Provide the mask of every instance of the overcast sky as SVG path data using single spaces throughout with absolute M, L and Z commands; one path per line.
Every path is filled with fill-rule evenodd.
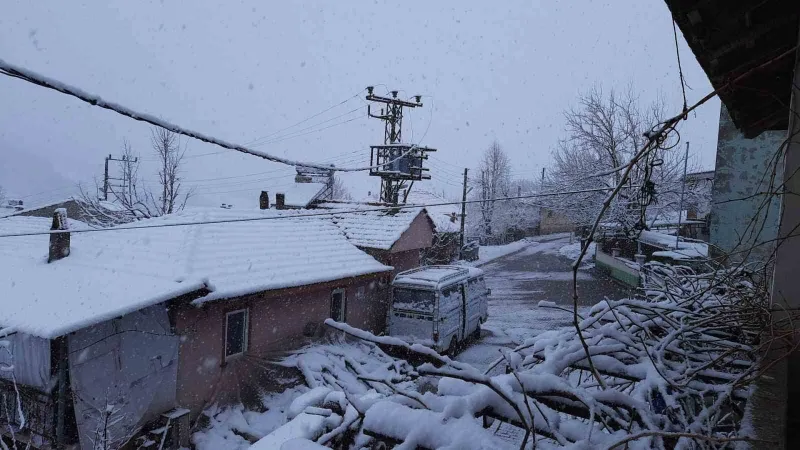
M 596 84 L 606 89 L 633 87 L 646 102 L 661 94 L 676 114 L 681 104 L 670 14 L 662 0 L 619 0 L 611 2 L 457 1 L 406 0 L 402 2 L 362 1 L 269 2 L 246 0 L 238 2 L 184 1 L 6 1 L 0 14 L 0 58 L 175 123 L 242 144 L 257 141 L 259 150 L 298 159 L 355 167 L 368 161 L 370 144 L 383 143 L 382 122 L 366 118 L 363 88 L 374 84 L 378 94 L 397 88 L 402 96 L 423 95 L 424 107 L 408 112 L 403 140 L 439 148 L 431 164 L 434 180 L 417 186 L 457 196 L 462 167 L 475 167 L 482 151 L 496 138 L 512 157 L 514 178 L 537 177 L 563 131 L 563 113 L 582 91 Z M 119 153 L 126 138 L 145 161 L 139 173 L 148 183 L 156 178 L 148 126 L 21 81 L 4 77 L 0 79 L 0 187 L 33 205 L 74 194 L 76 183 L 102 176 L 104 155 Z M 278 190 L 292 181 L 293 169 L 191 140 L 185 140 L 188 158 L 183 177 L 196 189 L 195 204 L 255 206 L 260 189 Z M 681 127 L 682 138 L 690 141 L 696 164 L 709 169 L 714 167 L 719 103 L 716 99 L 703 106 Z M 681 36 L 679 45 L 691 103 L 711 90 L 709 83 Z M 378 189 L 379 179 L 359 174 L 344 176 L 356 198 Z M 284 132 L 279 130 L 344 101 L 326 113 Z

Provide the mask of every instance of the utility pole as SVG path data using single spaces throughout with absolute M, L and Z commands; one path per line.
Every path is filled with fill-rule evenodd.
M 402 124 L 404 108 L 414 108 L 423 106 L 420 95 L 413 96 L 413 101 L 398 98 L 398 91 L 391 91 L 391 97 L 387 97 L 375 95 L 373 86 L 368 86 L 366 100 L 373 102 L 384 104 L 379 114 L 373 114 L 369 104 L 367 111 L 369 117 L 384 121 L 384 145 L 371 146 L 370 166 L 378 166 L 370 171 L 370 175 L 381 177 L 380 202 L 398 204 L 400 191 L 405 187 L 406 180 L 412 182 L 430 178 L 430 174 L 423 174 L 430 169 L 423 168 L 423 162 L 427 157 L 426 152 L 431 152 L 435 149 L 402 143 Z
M 466 210 L 467 190 L 468 174 L 468 170 L 466 167 L 464 170 L 463 189 L 461 209 L 460 225 L 459 254 L 459 259 L 463 259 L 463 251 L 465 236 L 465 224 Z
M 676 251 L 679 247 L 679 240 L 681 225 L 682 212 L 685 190 L 686 180 L 688 161 L 689 145 L 689 141 L 687 141 L 685 155 L 683 176 L 682 183 L 682 187 L 679 206 L 678 226 L 676 232 Z
M 543 166 L 540 184 L 540 193 L 544 192 L 545 169 L 545 168 Z M 541 205 L 539 208 L 540 219 L 539 228 L 539 235 L 542 235 L 541 231 L 543 215 L 543 208 Z
M 105 158 L 104 181 L 103 196 L 103 200 L 108 200 L 109 175 L 109 161 L 111 158 L 111 154 L 110 154 Z
M 105 159 L 103 191 L 103 200 L 108 201 L 108 196 L 109 188 L 117 188 L 122 190 L 118 191 L 123 194 L 128 190 L 132 189 L 130 177 L 131 177 L 130 171 L 130 167 L 126 167 L 124 166 L 138 163 L 138 157 L 129 160 L 125 155 L 121 158 L 116 158 L 109 154 Z M 109 177 L 109 162 L 120 162 L 123 163 L 122 178 Z M 121 185 L 110 185 L 111 180 L 123 182 Z

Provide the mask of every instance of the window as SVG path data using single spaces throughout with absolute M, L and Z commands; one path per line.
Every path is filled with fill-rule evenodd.
M 433 313 L 435 304 L 435 292 L 424 290 L 395 288 L 393 298 L 393 307 L 398 310 L 409 310 L 423 312 Z
M 330 317 L 334 320 L 338 322 L 346 322 L 346 302 L 345 293 L 344 289 L 337 289 L 332 292 L 331 297 L 331 312 Z
M 248 309 L 229 312 L 226 315 L 225 350 L 225 358 L 227 358 L 245 353 L 248 345 Z

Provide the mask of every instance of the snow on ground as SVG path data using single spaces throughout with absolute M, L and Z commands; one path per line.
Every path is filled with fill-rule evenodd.
M 527 339 L 543 332 L 571 325 L 572 318 L 571 311 L 541 307 L 532 299 L 541 297 L 545 292 L 536 287 L 536 281 L 552 281 L 568 283 L 572 281 L 572 272 L 567 269 L 561 270 L 552 269 L 524 271 L 502 270 L 496 263 L 484 267 L 486 282 L 492 293 L 489 302 L 489 318 L 483 326 L 482 338 L 459 354 L 456 359 L 473 365 L 483 370 L 500 355 L 499 349 L 513 347 L 522 343 Z M 575 245 L 579 251 L 580 242 L 569 244 L 565 234 L 557 239 L 539 242 L 527 242 L 528 247 L 512 257 L 521 260 L 536 258 L 541 254 L 565 256 L 569 258 Z M 582 265 L 578 275 L 578 281 L 590 281 L 593 277 L 586 271 L 591 267 Z M 580 307 L 579 313 L 587 311 L 587 307 Z M 567 310 L 571 307 L 561 306 Z
M 499 258 L 521 250 L 533 243 L 528 238 L 513 242 L 508 244 L 491 246 L 480 246 L 479 253 L 479 259 L 475 261 L 465 262 L 459 262 L 464 265 L 475 266 L 480 266 Z
M 563 245 L 558 251 L 561 255 L 573 260 L 577 259 L 580 254 L 581 250 L 581 244 L 580 240 L 577 240 L 571 244 Z M 596 248 L 596 243 L 592 242 L 589 247 L 586 253 L 585 260 L 593 258 L 595 254 Z
M 192 440 L 198 450 L 244 450 L 249 448 L 251 444 L 243 435 L 248 435 L 258 438 L 264 437 L 287 422 L 289 410 L 293 400 L 309 390 L 306 386 L 298 386 L 279 393 L 268 394 L 263 397 L 262 401 L 266 409 L 264 412 L 248 411 L 241 404 L 236 406 L 221 408 L 213 406 L 203 413 L 209 418 L 209 426 L 204 429 L 193 434 Z

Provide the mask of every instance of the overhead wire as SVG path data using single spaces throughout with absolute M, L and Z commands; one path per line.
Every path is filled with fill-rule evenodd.
M 30 70 L 8 63 L 0 58 L 0 73 L 9 77 L 19 79 L 78 99 L 91 105 L 112 111 L 118 114 L 168 130 L 180 135 L 192 138 L 227 149 L 258 157 L 270 161 L 291 166 L 299 166 L 343 172 L 355 172 L 373 170 L 402 159 L 415 150 L 416 146 L 413 146 L 393 160 L 385 162 L 377 166 L 343 168 L 339 167 L 333 168 L 312 162 L 303 162 L 277 156 L 223 140 L 203 133 L 187 129 L 158 118 L 150 114 L 139 112 L 126 107 L 118 103 L 105 100 L 99 96 L 87 92 L 81 89 L 47 77 Z
M 361 95 L 365 91 L 362 89 L 352 96 L 313 115 L 306 118 L 287 127 L 285 127 L 274 132 L 261 137 L 247 143 L 244 145 L 250 145 L 255 142 L 259 141 L 263 139 L 271 137 L 278 134 L 302 124 L 323 114 L 335 108 L 344 104 Z
M 302 129 L 294 131 L 285 135 L 278 136 L 272 139 L 265 140 L 247 144 L 248 145 L 256 147 L 279 142 L 289 139 L 317 132 L 355 120 L 359 118 L 364 118 L 363 114 L 358 116 L 358 117 L 318 129 L 312 129 L 318 126 L 322 125 L 351 114 L 361 109 L 360 105 L 359 107 L 337 116 L 336 116 Z M 305 132 L 310 129 L 312 131 Z

